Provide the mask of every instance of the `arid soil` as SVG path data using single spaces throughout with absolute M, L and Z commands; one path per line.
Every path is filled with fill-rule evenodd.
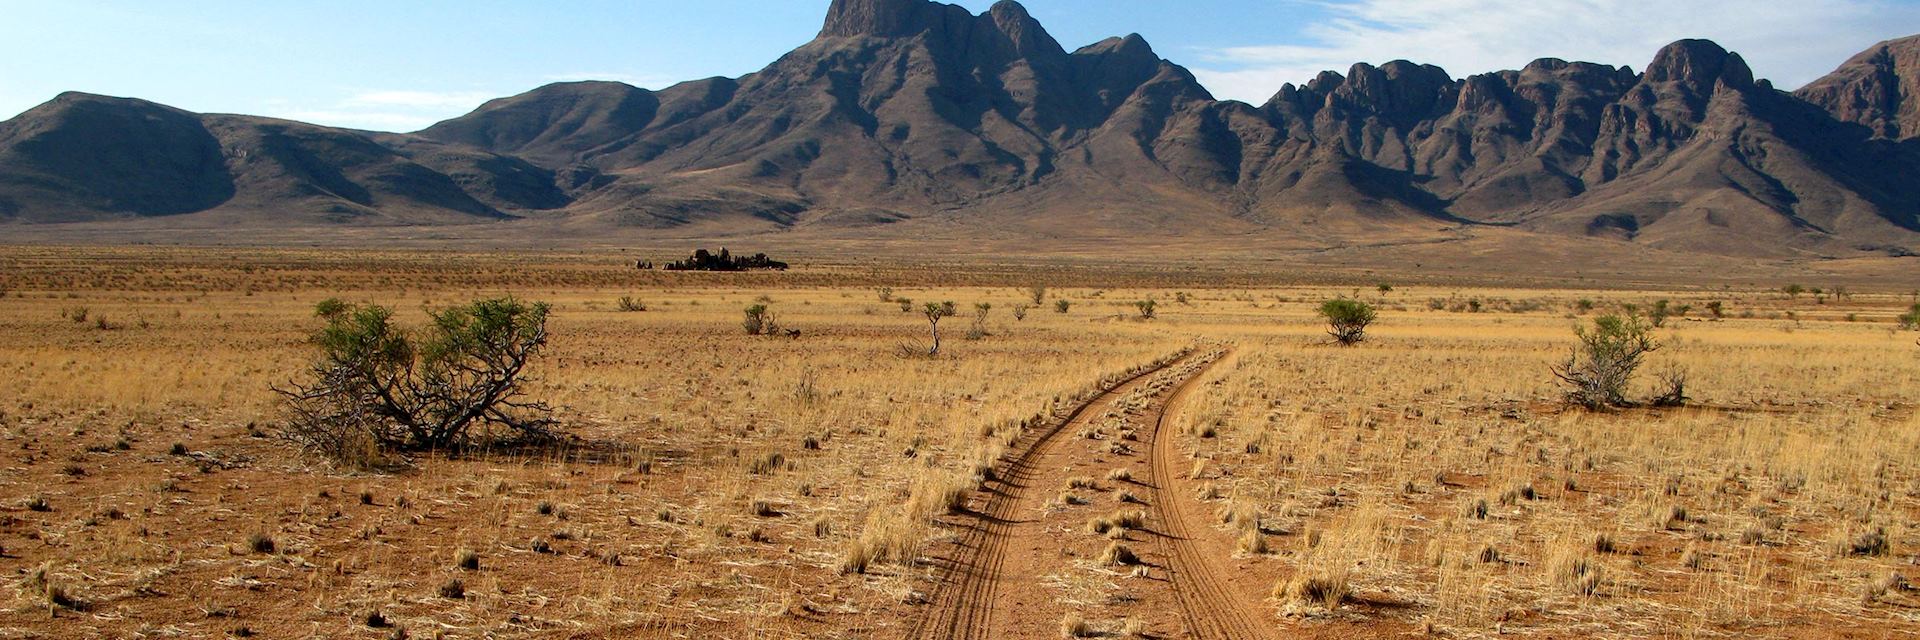
M 630 270 L 631 256 L 572 256 L 0 247 L 0 596 L 0 637 L 682 638 L 1373 637 L 1900 637 L 1920 632 L 1914 562 L 1920 551 L 1919 347 L 1897 319 L 1915 303 L 1907 289 L 1784 279 L 1766 287 L 1571 289 L 1397 283 L 1393 274 L 1303 274 L 1301 280 L 1209 286 L 1127 267 L 1038 269 L 1000 264 L 887 267 L 800 265 L 789 274 L 657 274 Z M 391 305 L 413 327 L 429 308 L 503 293 L 553 304 L 552 340 L 529 375 L 576 439 L 567 447 L 416 454 L 383 471 L 349 470 L 303 454 L 279 437 L 284 416 L 271 389 L 303 374 L 314 303 L 329 296 Z M 1548 367 L 1567 357 L 1576 327 L 1604 313 L 1646 312 L 1666 300 L 1660 344 L 1629 391 L 1638 400 L 1660 391 L 1662 374 L 1686 371 L 1688 406 L 1590 411 L 1569 406 Z M 1331 345 L 1314 308 L 1337 295 L 1365 300 L 1381 312 L 1364 343 Z M 928 323 L 904 309 L 946 299 L 964 311 L 942 323 L 943 354 L 926 358 Z M 746 336 L 741 309 L 766 304 L 799 337 Z M 1150 320 L 1134 303 L 1158 301 Z

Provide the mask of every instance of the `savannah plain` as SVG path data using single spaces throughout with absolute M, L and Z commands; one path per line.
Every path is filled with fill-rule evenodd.
M 1189 272 L 1078 261 L 962 264 L 796 259 L 792 271 L 727 274 L 636 271 L 633 261 L 679 259 L 687 250 L 585 254 L 48 247 L 4 247 L 0 261 L 0 637 L 676 638 L 1437 637 L 1891 638 L 1920 634 L 1920 379 L 1920 347 L 1896 319 L 1916 303 L 1911 287 L 1770 274 L 1746 284 L 1700 284 L 1679 269 L 1625 289 L 1508 280 L 1424 279 L 1358 271 Z M 375 471 L 344 468 L 302 453 L 279 436 L 286 409 L 271 387 L 299 378 L 314 357 L 315 305 L 328 297 L 390 306 L 406 326 L 420 326 L 428 309 L 499 295 L 552 304 L 549 342 L 527 371 L 529 397 L 549 402 L 569 439 L 554 447 L 413 454 Z M 1551 371 L 1596 316 L 1651 310 L 1664 299 L 1670 312 L 1629 396 L 1656 396 L 1663 372 L 1686 372 L 1686 405 L 1589 410 L 1569 405 Z M 1341 295 L 1373 305 L 1379 318 L 1357 346 L 1334 345 L 1315 310 Z M 741 313 L 761 304 L 798 335 L 747 336 Z M 933 358 L 923 303 L 955 301 Z

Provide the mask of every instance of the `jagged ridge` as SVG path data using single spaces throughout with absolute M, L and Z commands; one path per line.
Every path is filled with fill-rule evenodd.
M 1217 101 L 1183 68 L 1162 59 L 1136 34 L 1067 52 L 1019 3 L 1002 1 L 983 14 L 924 0 L 835 0 L 817 39 L 746 78 L 693 81 L 655 92 L 616 83 L 562 83 L 500 100 L 412 135 L 372 134 L 228 116 L 198 116 L 138 102 L 107 126 L 73 105 L 57 100 L 0 128 L 0 216 L 39 221 L 276 207 L 289 199 L 326 217 L 427 222 L 542 214 L 578 229 L 674 227 L 729 230 L 862 226 L 926 220 L 1028 236 L 1265 234 L 1339 242 L 1378 233 L 1483 225 L 1515 226 L 1548 233 L 1609 236 L 1664 247 L 1740 254 L 1833 253 L 1861 248 L 1906 250 L 1915 244 L 1920 189 L 1907 178 L 1920 163 L 1915 38 L 1883 43 L 1794 95 L 1774 90 L 1735 55 L 1708 41 L 1687 39 L 1660 50 L 1645 71 L 1544 58 L 1518 69 L 1454 79 L 1437 67 L 1400 61 L 1324 73 L 1302 86 L 1285 85 L 1263 106 Z M 74 167 L 115 166 L 125 175 L 106 181 Z

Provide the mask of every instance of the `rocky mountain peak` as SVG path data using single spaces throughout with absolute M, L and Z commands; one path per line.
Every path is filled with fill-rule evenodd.
M 926 0 L 834 0 L 829 9 L 825 24 L 819 36 L 824 37 L 856 37 L 860 36 L 891 37 L 911 36 L 927 29 L 937 18 L 935 4 Z
M 1751 86 L 1754 80 L 1752 71 L 1739 55 L 1728 51 L 1712 41 L 1696 39 L 1686 39 L 1670 44 L 1660 50 L 1645 72 L 1646 81 L 1656 83 L 1676 83 L 1710 90 L 1716 81 L 1725 82 L 1729 87 L 1740 88 Z

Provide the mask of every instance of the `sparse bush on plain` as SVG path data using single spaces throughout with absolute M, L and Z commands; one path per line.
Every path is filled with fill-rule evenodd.
M 922 313 L 929 323 L 932 342 L 927 354 L 929 356 L 935 356 L 939 354 L 941 344 L 940 335 L 938 328 L 940 320 L 956 315 L 957 311 L 954 303 L 950 301 L 939 303 L 926 302 L 922 309 Z
M 1135 301 L 1134 306 L 1140 318 L 1148 320 L 1154 319 L 1157 314 L 1156 310 L 1157 306 L 1156 300 L 1150 299 Z
M 1553 374 L 1570 387 L 1567 397 L 1570 402 L 1592 409 L 1630 404 L 1625 395 L 1627 388 L 1646 355 L 1658 349 L 1659 345 L 1647 320 L 1635 315 L 1609 315 L 1596 318 L 1591 329 L 1584 327 L 1575 327 L 1579 343 L 1564 363 L 1551 368 Z
M 1898 321 L 1901 328 L 1905 330 L 1920 330 L 1920 303 L 1915 303 L 1906 312 L 1898 316 Z
M 1319 310 L 1319 315 L 1327 321 L 1329 326 L 1328 333 L 1341 345 L 1352 345 L 1364 340 L 1366 330 L 1375 320 L 1377 316 L 1376 311 L 1369 305 L 1361 301 L 1345 298 L 1337 298 L 1323 302 Z
M 637 300 L 629 296 L 623 296 L 617 302 L 617 309 L 623 312 L 643 312 L 649 310 L 645 302 Z
M 353 305 L 330 299 L 315 308 L 327 325 L 311 338 L 321 357 L 311 365 L 306 381 L 275 389 L 290 415 L 281 434 L 306 450 L 345 464 L 363 467 L 376 465 L 387 453 L 450 449 L 488 442 L 543 442 L 555 436 L 549 407 L 540 402 L 523 402 L 525 368 L 546 344 L 548 306 L 501 297 L 430 311 L 431 323 L 419 332 L 405 332 L 394 323 L 392 311 L 379 305 Z
M 975 312 L 972 323 L 964 337 L 968 340 L 978 340 L 990 335 L 986 326 L 992 307 L 991 303 L 975 303 Z
M 742 327 L 748 335 L 775 335 L 779 330 L 777 320 L 766 304 L 762 303 L 756 303 L 744 309 Z
M 1055 313 L 1064 314 L 1069 313 L 1072 302 L 1066 299 L 1056 299 L 1054 306 Z

